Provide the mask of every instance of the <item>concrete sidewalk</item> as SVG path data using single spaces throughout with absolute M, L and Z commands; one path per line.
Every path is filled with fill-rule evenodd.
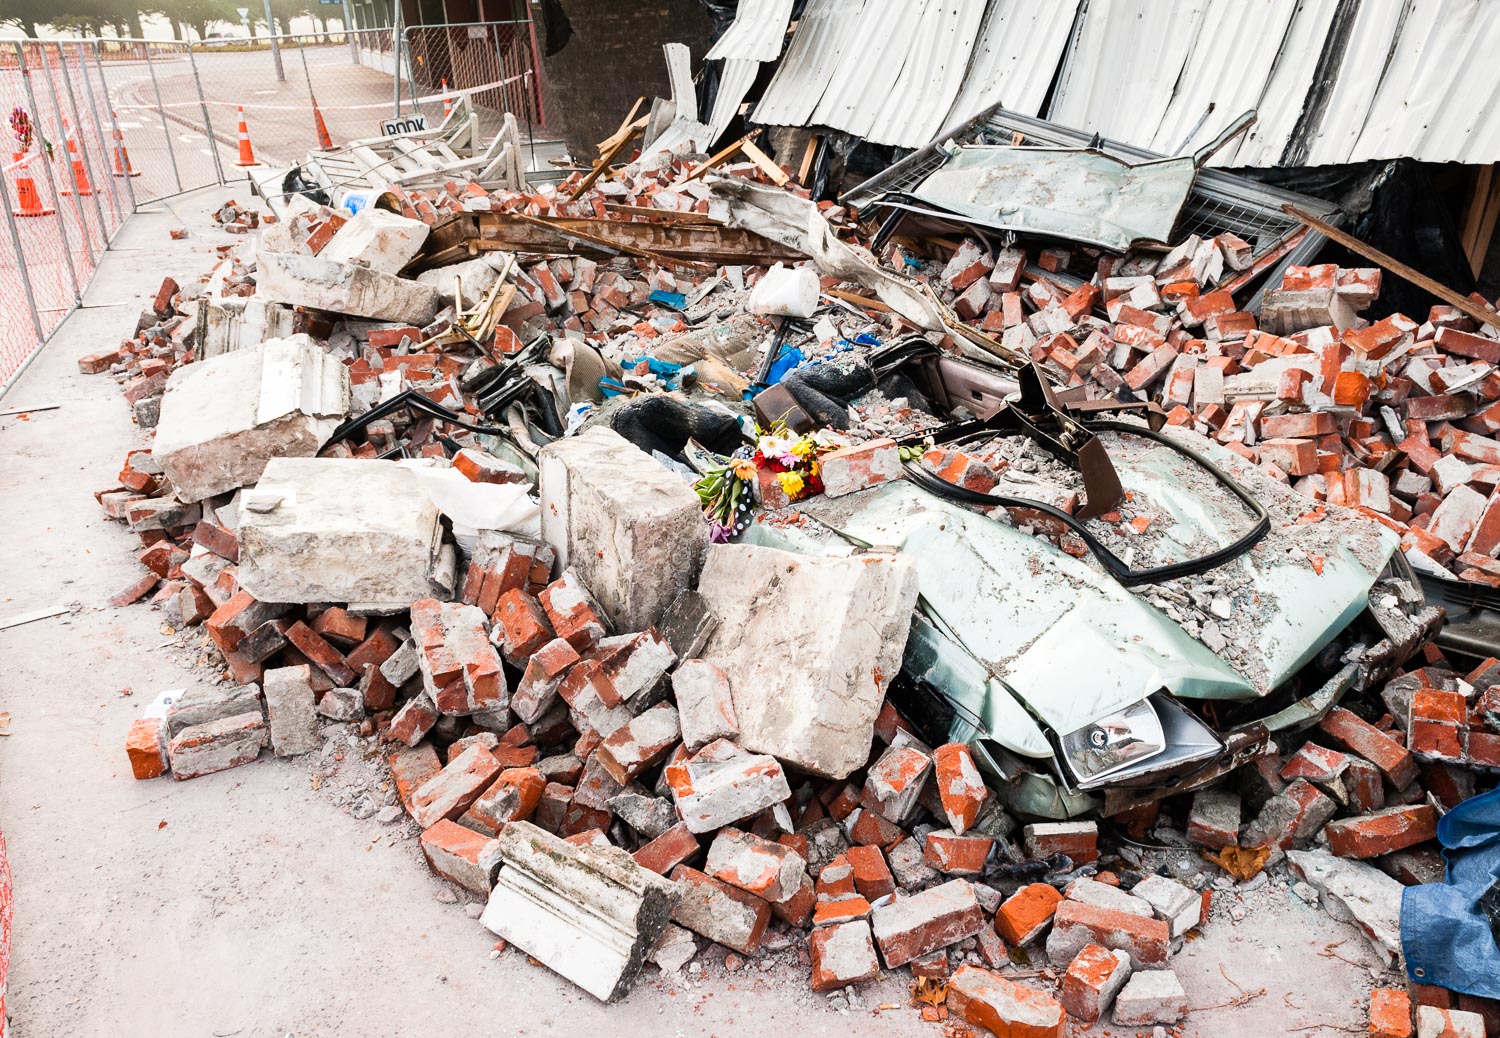
M 48 606 L 71 606 L 73 613 L 0 632 L 0 709 L 11 713 L 10 736 L 0 740 L 0 825 L 9 844 L 17 897 L 10 993 L 15 1038 L 67 1036 L 404 1036 L 482 1030 L 505 1035 L 719 1036 L 942 1035 L 940 1027 L 921 1023 L 900 980 L 882 979 L 859 992 L 864 1009 L 836 1013 L 808 989 L 805 971 L 762 971 L 755 961 L 728 975 L 719 950 L 699 953 L 706 980 L 676 986 L 652 968 L 625 1002 L 606 1008 L 513 949 L 491 960 L 492 938 L 426 867 L 407 823 L 389 827 L 350 815 L 349 803 L 384 778 L 379 768 L 330 741 L 321 755 L 273 759 L 186 782 L 133 780 L 123 746 L 128 725 L 159 690 L 198 686 L 213 678 L 201 659 L 202 629 L 173 634 L 149 606 L 107 607 L 108 597 L 132 580 L 134 536 L 102 516 L 91 493 L 112 484 L 125 452 L 144 442 L 113 379 L 77 374 L 76 357 L 109 346 L 127 332 L 165 274 L 185 283 L 210 267 L 214 246 L 231 241 L 206 215 L 232 192 L 217 188 L 180 197 L 130 219 L 84 300 L 3 402 L 6 408 L 57 403 L 57 410 L 0 419 L 0 574 L 0 621 Z M 1286 1034 L 1349 1031 L 1378 972 L 1358 933 L 1266 883 L 1257 892 L 1216 894 L 1216 922 L 1172 961 L 1198 1007 L 1181 1034 L 1212 1036 Z M 1235 926 L 1230 911 L 1248 912 L 1250 924 Z M 173 226 L 187 226 L 187 240 L 168 239 Z

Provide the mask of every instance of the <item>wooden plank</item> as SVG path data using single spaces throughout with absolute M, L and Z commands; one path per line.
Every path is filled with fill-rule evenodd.
M 1500 328 L 1500 316 L 1476 304 L 1465 296 L 1334 226 L 1290 204 L 1282 206 L 1284 212 L 1373 263 L 1436 296 L 1476 320 L 1491 327 Z
M 465 214 L 462 225 L 446 224 L 430 233 L 428 246 L 424 248 L 423 261 L 431 264 L 459 254 L 461 238 L 480 250 L 556 255 L 577 252 L 594 257 L 625 254 L 667 257 L 669 262 L 696 261 L 733 264 L 762 263 L 805 258 L 800 253 L 747 230 L 706 224 L 624 222 L 618 220 L 528 217 L 523 214 L 477 213 Z
M 636 216 L 665 218 L 671 222 L 722 225 L 717 221 L 710 219 L 706 214 L 690 211 L 685 211 L 646 206 L 637 206 L 620 203 L 607 203 L 605 205 L 606 210 Z
M 798 171 L 798 182 L 804 186 L 808 184 L 812 166 L 821 141 L 820 135 L 814 134 L 809 137 Z
M 1472 272 L 1477 277 L 1480 272 L 1494 232 L 1497 213 L 1500 213 L 1500 178 L 1494 176 L 1496 166 L 1492 163 L 1479 169 L 1466 216 L 1462 239 L 1463 247 Z
M 728 159 L 742 148 L 747 143 L 753 142 L 760 130 L 755 130 L 727 146 L 707 159 L 692 172 L 671 186 L 676 187 L 699 178 Z
M 648 116 L 637 120 L 637 114 L 645 100 L 643 96 L 638 98 L 616 132 L 597 144 L 597 149 L 600 154 L 604 154 L 613 148 L 618 142 L 622 134 L 632 134 L 640 129 L 644 129 Z
M 861 296 L 845 290 L 831 288 L 824 290 L 823 294 L 855 305 L 870 310 L 886 313 L 894 312 L 890 306 L 877 299 Z
M 565 201 L 572 202 L 593 185 L 609 168 L 610 164 L 630 140 L 630 136 L 626 136 L 615 143 L 613 147 L 599 159 L 597 164 Z
M 790 180 L 789 175 L 750 140 L 746 140 L 741 143 L 741 149 L 778 187 L 784 187 Z

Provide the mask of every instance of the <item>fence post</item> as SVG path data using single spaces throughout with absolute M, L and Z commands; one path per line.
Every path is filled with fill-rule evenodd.
M 66 136 L 62 126 L 63 116 L 46 51 L 47 43 L 39 43 L 43 70 L 46 74 L 47 84 L 52 100 L 52 108 L 55 118 L 55 126 L 62 149 L 63 161 L 69 163 L 69 175 L 72 176 L 71 163 L 67 157 Z M 94 268 L 98 262 L 90 241 L 86 217 L 77 181 L 74 177 L 72 195 L 79 226 L 81 240 L 89 261 L 89 269 Z M 49 161 L 49 180 L 53 183 L 54 193 L 58 199 L 58 217 L 66 240 L 66 220 L 63 215 L 65 207 L 62 203 L 62 195 L 57 192 L 55 180 L 50 172 Z M 73 277 L 77 302 L 81 305 L 81 292 L 83 285 L 74 272 Z
M 125 150 L 112 106 L 108 112 L 111 116 L 108 143 L 103 152 L 107 155 L 113 150 L 118 169 L 127 169 Z M 84 83 L 95 122 L 101 134 L 105 132 L 89 73 L 84 41 L 79 41 L 80 68 L 83 73 Z M 115 178 L 112 170 L 106 169 L 105 173 L 109 175 L 117 213 L 123 214 L 117 186 L 113 183 L 117 179 L 124 179 L 133 213 L 136 205 L 132 181 L 133 177 Z M 93 44 L 96 67 L 98 68 L 101 87 L 105 86 L 102 66 L 99 62 L 99 43 L 96 39 Z
M 31 283 L 26 259 L 18 231 L 5 176 L 0 172 L 0 206 L 3 210 L 16 259 L 23 288 L 36 333 L 37 349 L 46 338 L 41 322 L 36 300 Z
M 108 230 L 100 197 L 103 190 L 94 171 L 86 140 L 81 139 L 82 121 L 68 70 L 67 56 L 60 41 L 57 45 L 57 53 L 60 75 L 68 97 L 73 119 L 75 141 L 92 189 L 92 195 L 104 250 L 108 249 L 110 235 Z M 104 176 L 109 182 L 108 187 L 113 197 L 115 187 L 107 169 Z M 118 201 L 116 197 L 115 208 L 118 212 Z M 47 57 L 44 49 L 44 65 Z
M 187 50 L 195 86 L 204 120 L 204 126 L 215 168 L 218 185 L 222 186 L 226 184 L 218 142 L 213 131 L 209 110 L 202 86 L 191 40 L 187 44 Z
M 147 41 L 141 40 L 156 100 L 158 117 L 162 122 L 164 134 L 177 188 L 177 193 L 181 193 L 184 189 L 178 165 L 169 122 L 166 116 L 155 69 L 151 59 L 152 49 Z

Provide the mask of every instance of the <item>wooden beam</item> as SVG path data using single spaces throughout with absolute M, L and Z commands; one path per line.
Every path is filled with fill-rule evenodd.
M 721 164 L 738 151 L 747 143 L 751 143 L 760 131 L 757 129 L 727 146 L 707 159 L 692 172 L 671 186 L 676 187 L 696 179 Z
M 869 310 L 886 313 L 894 312 L 890 306 L 877 299 L 862 296 L 844 290 L 831 288 L 824 291 L 824 294 Z
M 658 217 L 665 218 L 668 222 L 722 225 L 705 214 L 692 211 L 685 211 L 646 206 L 638 206 L 619 203 L 606 203 L 605 207 L 608 211 L 619 212 L 624 214 L 651 218 Z
M 1480 168 L 1466 217 L 1462 238 L 1463 247 L 1472 273 L 1477 277 L 1481 270 L 1495 229 L 1497 216 L 1500 212 L 1500 177 L 1495 177 L 1495 165 L 1491 164 Z
M 582 180 L 574 191 L 565 201 L 570 202 L 575 200 L 595 183 L 603 173 L 608 170 L 612 161 L 631 139 L 632 134 L 618 140 L 606 154 L 602 156 L 592 171 Z
M 1470 299 L 1342 230 L 1290 204 L 1282 206 L 1284 212 L 1373 263 L 1443 300 L 1479 322 L 1500 329 L 1500 315 L 1477 305 Z
M 820 144 L 820 135 L 814 134 L 809 137 L 798 171 L 798 182 L 806 187 L 810 176 L 812 167 Z
M 750 140 L 746 140 L 741 143 L 741 150 L 779 187 L 784 187 L 790 180 L 789 175 Z
M 621 135 L 632 132 L 632 127 L 636 120 L 636 115 L 644 101 L 645 97 L 638 97 L 631 109 L 614 134 L 608 137 L 597 145 L 598 151 L 602 154 L 608 151 L 617 144 Z M 644 120 L 640 125 L 644 126 Z

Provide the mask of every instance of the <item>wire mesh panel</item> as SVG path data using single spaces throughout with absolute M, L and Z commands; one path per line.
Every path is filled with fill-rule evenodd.
M 45 44 L 14 42 L 0 45 L 0 103 L 7 120 L 1 198 L 6 233 L 0 239 L 0 305 L 0 385 L 8 382 L 75 305 L 108 235 L 100 208 L 96 208 L 90 173 L 75 140 L 76 164 L 66 144 L 73 132 L 72 109 L 58 104 L 63 93 L 49 68 L 43 64 Z
M 451 25 L 423 25 L 407 27 L 405 37 L 410 59 L 410 74 L 423 95 L 441 93 L 445 87 L 451 91 L 466 91 L 481 118 L 481 131 L 487 135 L 498 130 L 501 117 L 508 112 L 514 114 L 522 126 L 540 135 L 545 121 L 535 63 L 534 38 L 529 20 Z M 442 117 L 443 106 L 441 102 L 421 106 L 430 124 Z

